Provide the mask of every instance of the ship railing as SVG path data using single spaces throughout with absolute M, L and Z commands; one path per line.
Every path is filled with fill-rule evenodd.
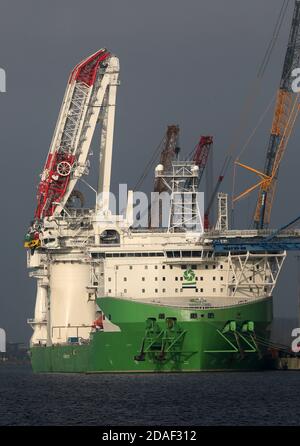
M 33 318 L 29 318 L 28 317 L 27 322 L 30 325 L 34 325 L 43 324 L 43 325 L 47 324 L 47 320 L 46 319 L 38 320 Z
M 75 332 L 74 336 L 67 336 L 69 337 L 73 337 L 79 339 L 80 337 L 80 331 L 86 330 L 88 329 L 92 330 L 92 325 L 55 325 L 57 326 L 52 326 L 52 331 L 51 329 L 52 334 L 52 338 L 54 335 L 54 331 L 57 330 L 58 330 L 58 338 L 62 337 L 62 331 L 65 330 L 70 330 L 74 329 L 76 331 Z
M 276 230 L 274 229 L 250 230 L 246 229 L 244 230 L 232 230 L 222 231 L 212 230 L 205 232 L 201 238 L 214 237 L 212 238 L 226 237 L 230 238 L 231 237 L 253 237 L 257 236 L 262 237 L 270 236 L 274 234 Z M 300 234 L 300 229 L 288 229 L 282 231 L 275 236 L 278 237 L 298 237 Z

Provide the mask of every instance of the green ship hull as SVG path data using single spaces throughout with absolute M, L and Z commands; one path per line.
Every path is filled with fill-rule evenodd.
M 254 302 L 223 308 L 199 309 L 162 306 L 115 298 L 104 297 L 96 300 L 99 306 L 110 321 L 119 327 L 119 331 L 109 332 L 102 331 L 91 333 L 90 342 L 86 344 L 70 344 L 46 346 L 34 346 L 30 349 L 33 372 L 75 372 L 79 373 L 124 372 L 184 372 L 238 370 L 259 370 L 267 367 L 266 345 L 270 335 L 272 316 L 272 297 L 261 299 Z

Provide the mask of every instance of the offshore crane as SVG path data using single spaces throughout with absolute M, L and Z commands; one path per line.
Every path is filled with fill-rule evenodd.
M 169 125 L 162 145 L 162 150 L 160 155 L 160 159 L 159 163 L 164 166 L 164 171 L 170 171 L 172 168 L 172 162 L 177 158 L 179 151 L 178 143 L 179 133 L 179 125 Z M 165 184 L 161 178 L 156 178 L 154 185 L 154 192 L 160 193 L 167 190 L 167 188 Z
M 276 103 L 264 168 L 263 172 L 241 163 L 235 162 L 240 166 L 255 173 L 260 178 L 259 182 L 242 193 L 233 200 L 235 201 L 245 196 L 252 191 L 259 188 L 258 196 L 254 218 L 254 225 L 256 229 L 262 229 L 269 226 L 270 221 L 270 217 L 280 165 L 295 123 L 297 117 L 299 113 L 299 94 L 294 93 L 292 89 L 292 78 L 291 74 L 294 68 L 298 68 L 300 59 L 300 0 L 296 0 L 295 3 L 292 22 L 287 49 L 284 62 L 280 85 L 277 95 Z
M 162 165 L 165 171 L 172 171 L 172 162 L 176 160 L 178 156 L 180 150 L 178 146 L 179 134 L 180 130 L 178 125 L 168 125 L 166 133 L 161 145 L 160 159 L 159 161 L 160 165 Z M 153 212 L 154 212 L 151 208 L 155 209 L 157 201 L 155 201 L 149 205 L 148 210 L 149 213 L 148 222 L 150 228 L 153 224 L 153 220 L 156 220 L 158 216 L 158 225 L 162 224 L 162 205 L 160 201 L 158 204 L 158 215 L 154 217 Z M 160 193 L 168 191 L 168 187 L 164 180 L 160 177 L 156 177 L 154 184 L 154 192 Z
M 202 177 L 204 172 L 213 143 L 213 137 L 211 136 L 201 136 L 199 142 L 196 147 L 193 156 L 193 160 L 198 167 L 199 167 L 199 171 L 198 182 L 200 183 Z
M 119 73 L 119 59 L 112 55 L 107 49 L 103 48 L 78 64 L 71 72 L 51 144 L 38 188 L 37 200 L 38 202 L 33 222 L 25 238 L 25 247 L 34 248 L 39 246 L 39 232 L 43 224 L 43 219 L 58 215 L 64 210 L 78 180 L 84 175 L 88 173 L 89 166 L 88 157 L 91 142 L 97 123 L 100 119 L 101 125 L 100 170 L 98 189 L 98 197 L 97 202 L 98 210 L 105 214 L 108 210 L 108 195 L 110 184 L 116 93 Z

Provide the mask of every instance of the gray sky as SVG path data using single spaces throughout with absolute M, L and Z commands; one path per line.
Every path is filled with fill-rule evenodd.
M 25 251 L 22 247 L 23 236 L 33 215 L 36 204 L 36 186 L 48 149 L 69 73 L 75 64 L 104 45 L 120 58 L 121 70 L 121 85 L 118 92 L 113 165 L 113 191 L 119 182 L 126 182 L 133 187 L 169 123 L 179 123 L 181 130 L 180 144 L 185 153 L 192 151 L 200 134 L 212 134 L 215 139 L 215 168 L 217 173 L 240 125 L 240 117 L 247 96 L 253 87 L 258 68 L 272 33 L 282 0 L 132 0 L 86 1 L 70 0 L 0 0 L 0 66 L 7 72 L 7 93 L 0 95 L 0 124 L 2 216 L 1 221 L 1 270 L 0 325 L 7 330 L 8 338 L 15 341 L 28 340 L 32 330 L 26 325 L 26 319 L 33 315 L 35 297 L 34 282 L 27 276 Z M 239 151 L 275 93 L 279 83 L 293 5 L 292 0 L 268 69 L 256 93 L 251 95 L 255 101 L 235 154 Z M 286 223 L 298 214 L 298 172 L 299 158 L 297 141 L 300 129 L 296 129 L 281 167 L 280 178 L 273 215 L 273 226 Z M 297 290 L 296 263 L 292 253 L 280 280 L 275 297 L 275 314 L 285 317 L 296 313 Z M 246 151 L 240 160 L 262 169 L 272 116 L 270 112 Z M 238 206 L 236 213 L 236 224 L 243 225 L 249 222 L 256 196 Z M 253 176 L 239 172 L 237 189 L 241 190 L 254 182 Z M 222 189 L 231 193 L 232 169 L 228 174 Z M 148 189 L 153 182 L 150 177 L 143 188 Z

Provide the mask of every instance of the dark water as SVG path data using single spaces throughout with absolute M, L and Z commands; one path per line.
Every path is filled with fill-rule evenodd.
M 82 375 L 62 374 L 34 375 L 28 366 L 0 365 L 0 425 L 162 425 L 300 425 L 300 372 L 210 373 L 188 374 L 141 375 Z

